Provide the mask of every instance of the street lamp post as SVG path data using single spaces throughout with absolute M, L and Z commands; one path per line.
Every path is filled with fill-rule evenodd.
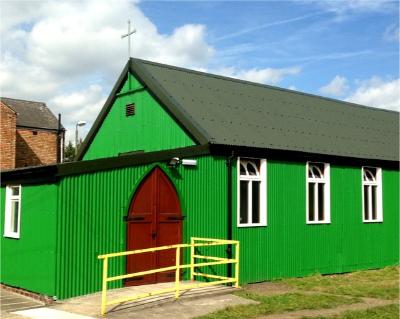
M 86 121 L 79 121 L 76 123 L 75 138 L 75 155 L 77 155 L 78 143 L 78 127 L 86 125 Z

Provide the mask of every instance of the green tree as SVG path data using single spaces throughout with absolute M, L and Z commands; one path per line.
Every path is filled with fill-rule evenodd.
M 64 162 L 70 162 L 74 160 L 75 156 L 75 148 L 72 143 L 73 142 L 69 141 L 68 145 L 64 147 Z

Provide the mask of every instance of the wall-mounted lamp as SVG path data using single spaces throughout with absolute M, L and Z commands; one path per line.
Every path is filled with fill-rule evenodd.
M 174 157 L 172 158 L 171 158 L 167 165 L 170 167 L 176 168 L 180 165 L 189 166 L 196 166 L 197 164 L 197 160 L 183 159 L 178 158 L 180 157 Z
M 176 168 L 180 165 L 189 166 L 196 166 L 197 164 L 197 160 L 193 159 L 181 159 L 177 157 L 174 157 L 169 161 L 167 165 L 170 167 Z
M 168 166 L 169 167 L 177 168 L 180 164 L 180 159 L 177 157 L 172 158 L 167 164 Z
M 196 166 L 197 164 L 197 160 L 193 159 L 182 159 L 181 163 L 183 164 L 181 165 L 188 166 Z

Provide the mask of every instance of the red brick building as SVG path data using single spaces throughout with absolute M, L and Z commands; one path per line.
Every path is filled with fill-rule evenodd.
M 1 150 L 0 165 L 0 170 L 11 169 L 20 167 L 52 164 L 61 161 L 64 137 L 65 130 L 51 111 L 47 107 L 44 103 L 7 98 L 1 98 L 0 104 L 1 110 L 0 117 L 0 146 Z

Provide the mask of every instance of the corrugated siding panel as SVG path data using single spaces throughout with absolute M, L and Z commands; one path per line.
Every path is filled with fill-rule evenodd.
M 60 184 L 60 205 L 59 210 L 61 214 L 60 229 L 58 246 L 59 256 L 58 290 L 60 299 L 72 296 L 98 291 L 100 286 L 101 270 L 101 263 L 97 259 L 97 255 L 110 252 L 121 251 L 125 249 L 125 225 L 122 217 L 126 215 L 126 207 L 134 187 L 150 167 L 148 165 L 133 168 L 87 174 L 64 178 Z M 125 261 L 121 258 L 110 264 L 110 274 L 122 273 Z M 110 287 L 120 286 L 116 283 L 111 283 Z
M 66 177 L 60 182 L 60 195 L 59 208 L 60 216 L 58 248 L 59 253 L 57 282 L 58 297 L 62 299 L 101 290 L 101 264 L 96 255 L 126 250 L 126 230 L 123 218 L 126 214 L 129 206 L 132 194 L 142 178 L 149 172 L 154 165 L 139 166 L 103 172 Z M 179 194 L 183 213 L 186 217 L 184 224 L 184 242 L 189 242 L 191 236 L 200 236 L 226 238 L 226 199 L 225 195 L 226 175 L 226 168 L 223 160 L 214 160 L 210 157 L 200 157 L 197 167 L 186 167 L 180 166 L 177 170 L 168 168 L 163 164 L 159 164 L 169 176 L 175 185 Z M 121 274 L 125 271 L 124 259 L 120 258 L 111 264 L 110 273 L 114 275 Z M 111 283 L 109 287 L 120 287 L 122 282 Z
M 334 273 L 371 268 L 375 268 L 398 263 L 399 243 L 398 239 L 399 209 L 398 199 L 399 185 L 397 171 L 383 171 L 383 187 L 384 223 L 362 223 L 361 206 L 361 167 L 331 166 L 331 224 L 317 225 L 306 225 L 306 214 L 305 163 L 295 163 L 267 161 L 267 191 L 268 227 L 236 228 L 236 216 L 234 220 L 234 236 L 241 241 L 241 276 L 242 282 L 254 282 L 285 277 L 302 276 L 314 273 Z M 234 196 L 234 214 L 236 214 L 236 196 Z M 234 180 L 236 180 L 236 170 L 234 170 Z
M 1 282 L 5 284 L 33 291 L 53 297 L 56 293 L 55 283 L 56 257 L 56 244 L 57 192 L 57 186 L 53 184 L 47 184 L 45 185 L 22 185 L 21 190 L 21 208 L 20 237 L 18 240 L 1 236 L 1 260 Z M 5 193 L 5 188 L 1 188 L 1 205 L 0 228 L 3 233 L 4 227 Z
M 331 166 L 331 225 L 306 225 L 305 203 L 305 163 L 267 161 L 267 191 L 268 227 L 236 228 L 236 170 L 233 166 L 233 238 L 241 241 L 241 283 L 262 281 L 277 278 L 300 276 L 316 273 L 331 273 L 379 267 L 398 263 L 399 245 L 398 241 L 399 207 L 398 199 L 399 185 L 397 171 L 383 171 L 383 189 L 384 223 L 362 224 L 361 207 L 361 168 L 353 167 Z M 140 180 L 154 165 L 139 166 L 63 178 L 60 184 L 59 207 L 60 216 L 58 250 L 59 254 L 58 263 L 57 289 L 60 299 L 100 290 L 101 265 L 97 258 L 98 254 L 125 250 L 126 226 L 122 220 L 126 213 L 133 193 Z M 206 157 L 198 158 L 198 167 L 180 167 L 176 170 L 160 165 L 173 181 L 180 197 L 183 213 L 186 217 L 184 224 L 184 242 L 189 242 L 190 236 L 227 238 L 226 193 L 227 170 L 224 158 Z M 111 266 L 111 274 L 124 273 L 124 259 L 120 260 Z M 204 252 L 225 256 L 225 247 Z M 221 267 L 217 271 L 224 273 L 227 267 Z M 112 285 L 120 288 L 121 281 Z M 217 269 L 205 269 L 212 272 Z M 184 255 L 187 262 L 187 251 Z
M 129 77 L 121 91 L 124 95 L 118 96 L 85 154 L 83 159 L 88 160 L 99 158 L 118 156 L 119 153 L 143 150 L 147 152 L 195 145 L 195 143 L 154 98 L 142 86 L 133 76 L 129 75 Z M 125 110 L 126 104 L 135 104 L 135 115 L 128 117 L 125 116 Z M 134 89 L 138 91 L 130 91 Z
M 201 159 L 198 164 L 198 168 L 187 168 L 182 171 L 183 180 L 178 180 L 175 182 L 181 195 L 181 202 L 187 216 L 184 225 L 184 242 L 189 243 L 191 236 L 197 237 L 220 238 L 226 238 L 227 234 L 227 217 L 226 213 L 227 209 L 226 191 L 227 171 L 224 158 L 214 159 L 210 158 L 205 159 Z M 225 252 L 226 246 L 219 246 L 221 247 L 198 248 L 199 253 L 205 255 L 225 257 Z M 226 266 L 202 268 L 202 271 L 209 273 L 225 274 Z M 186 250 L 185 258 L 185 262 L 189 262 L 188 257 L 188 250 Z

